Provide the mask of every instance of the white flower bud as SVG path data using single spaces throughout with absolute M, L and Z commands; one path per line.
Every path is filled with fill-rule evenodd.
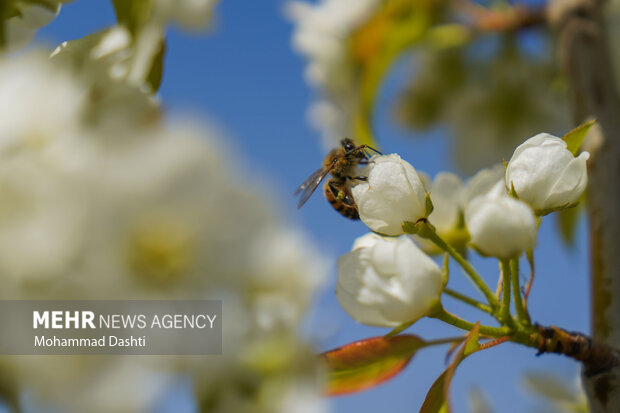
M 387 238 L 371 233 L 356 239 L 352 251 L 340 257 L 338 261 L 338 282 L 336 288 L 336 295 L 341 306 L 349 315 L 360 323 L 376 326 L 394 327 L 407 322 L 412 322 L 429 314 L 433 306 L 439 302 L 443 284 L 441 271 L 437 264 L 417 247 L 410 237 L 404 235 L 397 238 Z
M 477 197 L 470 202 L 465 211 L 465 219 L 471 238 L 471 242 L 480 253 L 487 255 L 497 257 L 501 259 L 506 259 L 520 256 L 522 252 L 534 248 L 536 241 L 537 224 L 536 219 L 530 207 L 525 203 L 507 196 L 501 180 L 487 195 Z
M 507 167 L 505 178 L 506 187 L 510 190 L 513 186 L 519 199 L 525 201 L 538 212 L 547 211 L 567 207 L 577 202 L 588 182 L 586 164 L 589 154 L 588 152 L 582 152 L 576 159 L 567 148 L 567 144 L 561 139 L 545 133 L 541 133 L 527 140 L 516 149 Z
M 403 233 L 402 224 L 406 221 L 415 222 L 427 216 L 426 203 L 427 192 L 423 183 L 416 171 L 409 163 L 403 160 L 396 154 L 373 156 L 369 165 L 368 180 L 360 182 L 352 188 L 352 193 L 358 207 L 361 220 L 373 231 L 387 235 L 398 235 Z

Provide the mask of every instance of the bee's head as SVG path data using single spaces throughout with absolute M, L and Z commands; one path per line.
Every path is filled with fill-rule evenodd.
M 348 138 L 345 139 L 341 141 L 342 146 L 347 153 L 353 151 L 356 147 L 355 143 L 350 139 Z

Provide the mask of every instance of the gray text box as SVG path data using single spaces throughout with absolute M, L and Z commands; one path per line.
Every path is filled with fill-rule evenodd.
M 222 302 L 217 300 L 134 300 L 62 301 L 0 300 L 0 329 L 3 333 L 0 339 L 0 354 L 10 355 L 79 354 L 185 355 L 209 355 L 222 353 Z

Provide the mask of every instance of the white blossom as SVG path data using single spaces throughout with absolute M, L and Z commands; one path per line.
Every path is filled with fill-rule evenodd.
M 147 4 L 149 7 L 145 10 L 139 25 L 136 26 L 133 48 L 133 54 L 131 58 L 127 75 L 127 82 L 137 87 L 149 88 L 148 77 L 154 62 L 164 45 L 166 25 L 174 22 L 184 28 L 196 30 L 206 28 L 210 22 L 213 8 L 218 0 L 155 0 Z
M 162 398 L 175 382 L 176 378 L 168 365 L 160 358 L 152 356 L 130 357 L 120 357 L 100 355 L 74 356 L 45 355 L 47 356 L 21 356 L 16 373 L 25 382 L 30 396 L 39 407 L 63 409 L 60 411 L 77 412 L 108 413 L 151 412 L 157 408 Z M 53 373 L 53 380 L 48 376 Z
M 42 145 L 57 137 L 76 132 L 79 128 L 86 98 L 86 91 L 79 82 L 72 78 L 72 74 L 50 63 L 43 53 L 32 53 L 0 61 L 0 111 L 3 115 L 0 125 L 0 153 L 29 146 L 34 147 Z
M 6 45 L 9 51 L 16 51 L 22 48 L 31 42 L 35 35 L 37 30 L 50 23 L 60 12 L 62 0 L 52 0 L 40 3 L 23 1 L 9 1 L 7 12 L 11 15 L 5 22 Z
M 486 195 L 474 198 L 468 205 L 465 211 L 465 221 L 471 237 L 471 242 L 482 254 L 505 259 L 517 257 L 526 250 L 533 249 L 536 243 L 537 222 L 533 212 L 528 205 L 507 195 L 503 186 L 501 181 Z
M 387 235 L 398 235 L 403 233 L 402 224 L 407 221 L 415 222 L 427 215 L 426 199 L 427 191 L 423 182 L 413 166 L 400 158 L 397 154 L 373 156 L 368 166 L 367 181 L 358 182 L 351 190 L 358 207 L 361 220 L 373 231 Z
M 545 133 L 541 133 L 527 140 L 516 149 L 506 169 L 506 186 L 509 190 L 514 189 L 518 198 L 529 204 L 538 212 L 567 207 L 577 202 L 587 185 L 588 180 L 586 162 L 589 157 L 589 152 L 582 152 L 576 159 L 567 148 L 567 144 L 561 139 Z
M 433 210 L 428 218 L 440 235 L 444 235 L 456 229 L 465 208 L 472 199 L 478 196 L 484 195 L 490 191 L 493 187 L 502 177 L 504 173 L 504 169 L 502 165 L 497 165 L 491 168 L 483 169 L 468 179 L 463 183 L 456 174 L 448 172 L 442 172 L 436 175 L 428 187 L 430 188 L 430 194 L 433 204 Z
M 194 378 L 199 400 L 208 400 L 221 411 L 259 411 L 272 412 L 289 405 L 291 391 L 318 398 L 319 385 L 297 388 L 317 380 L 314 359 L 298 334 L 299 323 L 325 275 L 325 263 L 301 232 L 281 223 L 279 210 L 254 182 L 234 178 L 232 156 L 218 144 L 218 135 L 213 130 L 168 122 L 166 126 L 156 117 L 149 123 L 107 119 L 123 111 L 132 112 L 133 101 L 108 97 L 118 106 L 115 111 L 85 100 L 91 87 L 113 84 L 108 71 L 110 65 L 123 61 L 123 35 L 117 31 L 114 39 L 98 36 L 84 40 L 91 45 L 75 55 L 84 59 L 83 69 L 93 73 L 74 75 L 61 58 L 49 60 L 29 53 L 0 63 L 0 106 L 10 115 L 0 121 L 0 287 L 2 299 L 223 299 L 229 320 L 223 332 L 226 357 L 195 360 L 157 359 L 155 363 L 137 357 L 46 357 L 44 362 L 35 357 L 9 357 L 2 360 L 17 389 L 27 391 L 37 402 L 65 411 L 85 411 L 89 400 L 98 404 L 88 411 L 150 412 L 177 373 Z M 253 376 L 256 393 L 248 392 L 246 377 Z M 227 389 L 223 382 L 238 384 Z
M 429 188 L 433 206 L 433 210 L 428 218 L 440 237 L 459 250 L 464 250 L 469 239 L 469 235 L 463 219 L 464 211 L 467 205 L 473 198 L 486 194 L 503 177 L 504 169 L 502 165 L 497 165 L 491 168 L 481 170 L 464 182 L 455 174 L 447 172 L 442 172 L 436 175 L 432 182 L 425 174 L 418 172 L 422 179 L 429 181 L 425 185 Z M 428 254 L 440 254 L 445 252 L 430 240 L 414 235 L 414 241 Z
M 437 175 L 431 183 L 430 192 L 433 202 L 433 210 L 429 216 L 429 220 L 435 227 L 439 234 L 446 233 L 456 228 L 459 220 L 460 206 L 459 200 L 464 189 L 461 179 L 455 174 L 446 172 L 442 172 Z
M 163 20 L 169 20 L 177 23 L 183 27 L 191 29 L 201 29 L 206 27 L 209 23 L 212 16 L 213 9 L 218 0 L 154 0 L 153 5 L 155 18 Z
M 76 40 L 64 42 L 55 49 L 51 55 L 53 61 L 73 67 L 79 79 L 89 93 L 83 109 L 88 122 L 96 125 L 99 131 L 104 130 L 112 134 L 119 129 L 144 125 L 152 122 L 160 116 L 159 103 L 152 90 L 141 80 L 131 84 L 128 78 L 134 60 L 137 46 L 133 45 L 134 39 L 129 30 L 120 25 Z M 148 66 L 151 60 L 147 59 L 143 63 Z
M 461 193 L 460 205 L 463 211 L 470 201 L 479 196 L 487 194 L 504 176 L 505 170 L 503 164 L 497 164 L 489 168 L 482 169 L 473 176 L 466 180 L 463 191 Z
M 438 303 L 443 285 L 441 271 L 435 262 L 418 248 L 409 236 L 405 235 L 395 238 L 387 238 L 371 233 L 356 239 L 352 250 L 338 259 L 338 280 L 336 292 L 339 303 L 350 316 L 361 323 L 376 326 L 394 327 L 403 323 L 415 321 L 429 314 L 433 306 Z

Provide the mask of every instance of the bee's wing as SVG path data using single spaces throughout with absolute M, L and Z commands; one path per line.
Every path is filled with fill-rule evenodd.
M 313 173 L 296 191 L 294 195 L 298 195 L 301 191 L 301 196 L 298 203 L 298 209 L 306 203 L 306 202 L 314 192 L 318 186 L 329 173 L 331 170 L 331 168 L 321 168 Z

